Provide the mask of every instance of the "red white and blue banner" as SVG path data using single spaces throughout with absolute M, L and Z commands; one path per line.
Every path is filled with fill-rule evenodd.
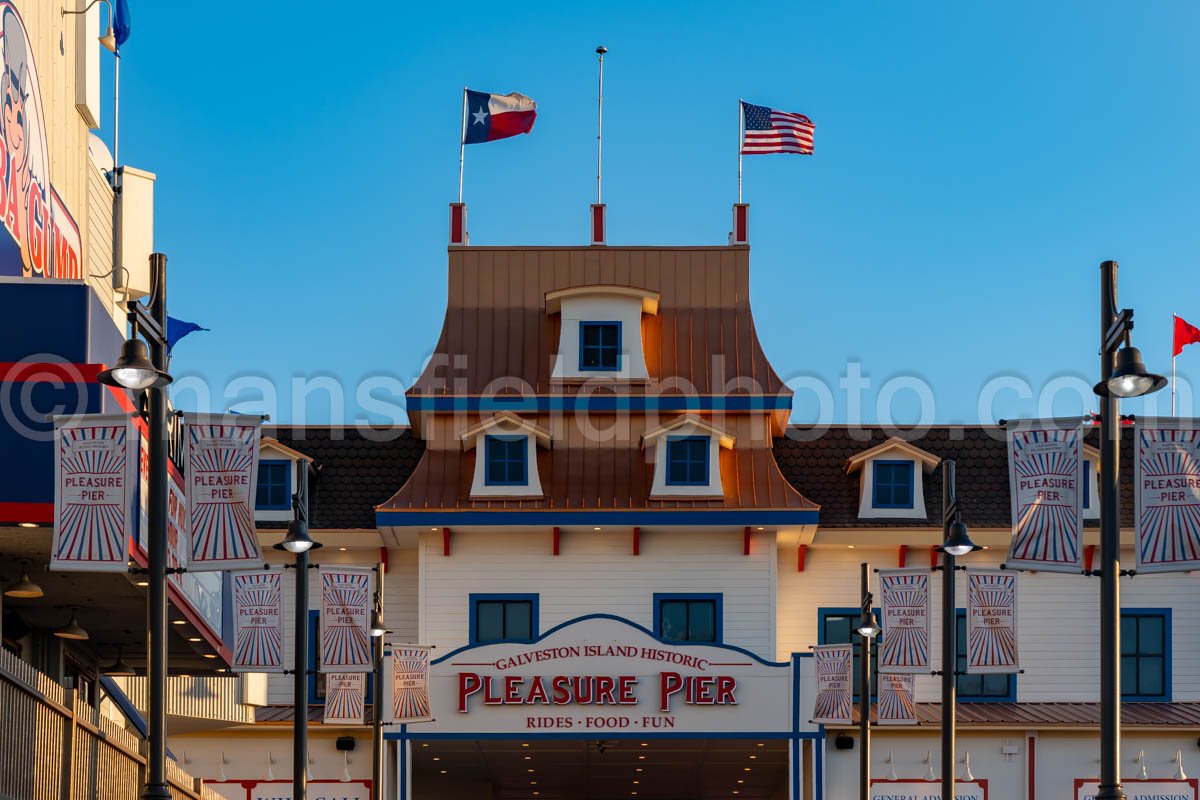
M 55 520 L 50 569 L 68 571 L 124 572 L 128 570 L 130 541 L 136 532 L 135 501 L 137 489 L 138 437 L 131 417 L 127 414 L 55 418 Z
M 365 696 L 366 674 L 359 672 L 325 674 L 325 703 L 323 719 L 324 724 L 360 725 L 365 723 Z
M 879 725 L 905 725 L 917 723 L 915 703 L 915 675 L 910 673 L 898 674 L 881 672 L 878 676 L 878 689 L 877 720 Z
M 187 475 L 186 485 L 190 524 L 191 557 L 188 566 L 189 571 L 209 571 L 246 569 L 263 565 L 263 560 L 254 522 L 254 505 L 256 491 L 261 418 L 244 415 L 186 414 L 184 422 Z
M 812 722 L 830 725 L 849 725 L 852 721 L 852 688 L 851 679 L 853 650 L 851 644 L 837 644 L 835 645 L 819 645 L 814 648 L 814 657 L 817 687 Z
M 1007 428 L 1013 534 L 1006 565 L 1015 569 L 1077 573 L 1083 570 L 1083 549 L 1081 545 L 1083 458 L 1083 437 L 1080 423 L 1048 420 L 1009 421 Z
M 537 115 L 535 101 L 524 95 L 515 92 L 507 95 L 499 95 L 465 89 L 464 105 L 465 111 L 463 134 L 463 144 L 482 143 L 506 138 L 531 131 Z
M 917 568 L 879 570 L 879 582 L 883 636 L 879 656 L 879 671 L 893 673 L 928 673 L 930 646 L 930 570 Z
M 231 573 L 234 621 L 233 672 L 283 672 L 284 645 L 281 572 L 276 570 Z
M 1014 673 L 1019 671 L 1017 628 L 1018 573 L 1005 570 L 979 569 L 967 571 L 968 610 L 967 615 L 967 672 L 972 674 L 993 673 Z
M 1136 422 L 1135 493 L 1136 567 L 1138 572 L 1200 571 L 1200 428 L 1194 419 L 1138 418 Z
M 385 712 L 384 721 L 394 723 L 408 723 L 425 722 L 433 720 L 429 689 L 430 647 L 414 646 L 393 646 L 391 656 L 391 667 L 387 672 L 389 704 Z
M 322 564 L 319 568 L 321 584 L 321 605 L 320 672 L 371 672 L 373 668 L 372 650 L 369 632 L 370 616 L 373 603 L 374 571 L 370 568 L 348 567 Z

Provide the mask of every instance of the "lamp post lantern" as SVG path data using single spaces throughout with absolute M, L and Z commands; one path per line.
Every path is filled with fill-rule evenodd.
M 1101 525 L 1099 574 L 1100 582 L 1100 775 L 1096 800 L 1126 800 L 1119 776 L 1120 755 L 1120 547 L 1119 514 L 1120 398 L 1141 396 L 1162 389 L 1167 383 L 1166 378 L 1146 371 L 1138 350 L 1129 344 L 1133 321 L 1133 309 L 1117 309 L 1117 261 L 1106 261 L 1101 264 L 1100 321 L 1101 344 L 1100 351 L 1101 380 L 1093 389 L 1100 398 L 1100 472 L 1099 485 Z

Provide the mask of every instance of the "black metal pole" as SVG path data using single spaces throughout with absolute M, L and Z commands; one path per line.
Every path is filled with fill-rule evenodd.
M 1120 565 L 1119 512 L 1119 398 L 1109 393 L 1101 397 L 1101 463 L 1099 492 L 1101 524 L 1100 585 L 1100 774 L 1097 800 L 1126 800 L 1120 780 L 1120 606 L 1119 587 Z M 1117 261 L 1106 261 L 1101 264 L 1100 326 L 1101 330 L 1101 379 L 1106 382 L 1114 372 L 1117 344 L 1107 341 L 1107 335 L 1116 318 L 1117 286 Z
M 171 796 L 165 772 L 167 728 L 166 724 L 167 630 L 167 550 L 168 540 L 167 505 L 168 491 L 167 402 L 165 386 L 147 388 L 149 495 L 147 499 L 148 531 L 148 567 L 147 652 L 149 693 L 147 715 L 148 762 L 146 784 L 141 796 L 145 800 L 168 800 Z M 153 281 L 150 312 L 162 332 L 166 331 L 167 322 L 166 299 L 166 256 L 160 252 L 150 256 Z M 146 336 L 150 357 L 156 369 L 167 371 L 167 356 L 165 344 L 159 336 Z
M 956 636 L 957 630 L 955 585 L 956 569 L 956 558 L 943 548 L 942 555 L 943 577 L 942 663 L 941 701 L 942 705 L 941 760 L 942 800 L 951 800 L 955 798 L 956 754 L 956 681 L 957 651 Z M 941 464 L 943 484 L 943 541 L 948 540 L 952 518 L 951 510 L 956 497 L 956 466 L 954 460 L 943 460 Z
M 306 549 L 296 553 L 295 572 L 295 609 L 294 704 L 293 800 L 305 800 L 307 776 L 308 670 L 309 633 L 308 626 L 308 587 L 309 551 Z M 295 518 L 292 525 L 305 527 L 303 533 L 307 536 L 308 504 L 308 460 L 301 459 L 296 462 L 297 491 L 295 501 Z
M 372 796 L 379 798 L 384 797 L 383 786 L 384 747 L 382 722 L 384 703 L 384 670 L 385 634 L 374 638 L 374 688 L 372 711 Z M 376 602 L 379 626 L 384 627 L 384 594 L 385 564 L 380 562 L 377 569 Z
M 869 727 L 870 717 L 871 637 L 860 634 L 859 696 L 860 782 L 859 800 L 870 800 L 870 731 Z M 868 604 L 871 602 L 868 582 L 869 564 L 861 563 L 861 586 L 860 617 L 864 618 L 872 612 Z

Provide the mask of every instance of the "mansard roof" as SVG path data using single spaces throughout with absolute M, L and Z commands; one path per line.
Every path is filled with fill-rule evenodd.
M 478 395 L 495 391 L 499 381 L 521 384 L 537 395 L 563 391 L 563 386 L 551 383 L 551 371 L 562 322 L 560 315 L 547 313 L 548 298 L 559 298 L 564 290 L 602 285 L 636 287 L 639 292 L 661 296 L 656 315 L 642 315 L 644 350 L 651 381 L 670 379 L 701 394 L 791 394 L 769 363 L 756 336 L 749 300 L 749 249 L 738 247 L 472 247 L 450 248 L 447 312 L 434 356 L 409 395 Z M 638 393 L 654 393 L 653 385 Z

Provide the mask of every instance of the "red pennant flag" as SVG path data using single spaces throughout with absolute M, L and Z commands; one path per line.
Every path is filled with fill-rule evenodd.
M 1200 328 L 1195 327 L 1178 316 L 1174 316 L 1173 358 L 1181 353 L 1184 346 L 1194 343 L 1200 343 Z

